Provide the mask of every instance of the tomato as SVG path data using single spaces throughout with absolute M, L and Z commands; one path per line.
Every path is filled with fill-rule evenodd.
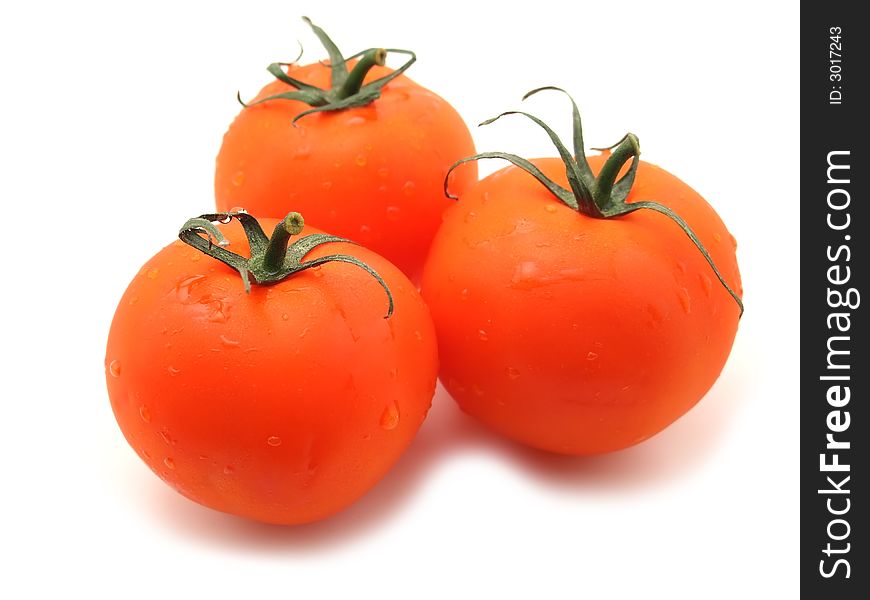
M 210 508 L 270 523 L 293 524 L 319 520 L 351 504 L 381 479 L 409 444 L 426 416 L 434 391 L 437 369 L 436 343 L 430 316 L 415 287 L 396 267 L 372 252 L 306 227 L 305 236 L 289 252 L 287 266 L 276 276 L 251 260 L 250 293 L 238 271 L 212 259 L 179 240 L 164 248 L 143 266 L 123 295 L 112 322 L 105 358 L 106 378 L 112 408 L 125 438 L 150 469 L 183 495 Z M 237 225 L 223 227 L 231 245 L 226 248 L 206 242 L 191 224 L 185 228 L 187 238 L 213 255 L 227 257 L 226 249 L 246 250 L 245 237 Z M 235 215 L 253 228 L 251 217 Z M 276 220 L 262 220 L 267 227 L 275 226 Z M 247 264 L 242 257 L 230 259 L 238 264 Z
M 344 61 L 322 29 L 313 27 L 330 52 L 331 64 L 286 65 L 272 64 L 269 70 L 280 78 L 269 84 L 238 115 L 225 134 L 217 159 L 215 178 L 216 205 L 220 212 L 241 206 L 253 214 L 281 217 L 292 207 L 318 227 L 367 246 L 392 261 L 412 279 L 418 279 L 431 240 L 441 221 L 441 214 L 450 204 L 442 192 L 444 178 L 453 162 L 474 152 L 472 137 L 457 111 L 441 97 L 410 80 L 402 73 L 415 59 L 410 52 L 411 59 L 397 72 L 382 65 L 384 50 L 370 49 L 360 61 Z M 343 86 L 332 84 L 337 76 L 339 81 L 366 79 L 361 91 L 345 100 L 335 100 Z M 456 174 L 450 186 L 461 191 L 477 179 L 476 167 Z M 322 91 L 299 90 L 286 81 L 319 87 Z M 380 89 L 367 88 L 382 78 L 396 76 Z M 290 98 L 264 99 L 289 92 Z M 352 67 L 349 79 L 345 65 Z
M 637 159 L 637 138 L 630 134 L 610 155 L 583 157 L 579 114 L 575 114 L 575 159 L 563 148 L 569 160 L 548 158 L 531 161 L 549 182 L 560 186 L 561 199 L 525 170 L 529 165 L 519 157 L 494 152 L 478 156 L 509 158 L 514 164 L 489 176 L 461 195 L 434 240 L 422 279 L 422 292 L 435 322 L 441 359 L 440 377 L 449 392 L 464 410 L 501 434 L 533 447 L 564 454 L 596 454 L 628 447 L 656 434 L 694 406 L 716 381 L 730 352 L 742 311 L 741 288 L 734 240 L 713 208 L 696 192 L 668 171 Z M 595 217 L 584 212 L 584 192 L 606 191 L 618 172 L 628 175 L 612 187 L 613 198 L 601 197 L 585 210 L 605 212 Z M 710 262 L 687 234 L 694 235 L 709 254 Z M 577 166 L 580 176 L 569 182 L 567 171 Z M 570 182 L 582 192 L 577 198 L 567 189 Z M 576 183 L 600 175 L 582 187 Z M 591 172 L 583 177 L 584 162 Z M 634 161 L 627 171 L 623 161 Z

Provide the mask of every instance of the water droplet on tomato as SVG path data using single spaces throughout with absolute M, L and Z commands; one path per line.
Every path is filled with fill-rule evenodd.
M 469 293 L 467 288 L 463 288 L 460 292 L 460 297 L 461 301 L 466 301 Z
M 397 404 L 393 401 L 386 407 L 381 416 L 380 421 L 380 426 L 385 430 L 393 430 L 398 426 L 400 418 L 399 410 Z
M 389 169 L 386 167 L 380 167 L 377 171 L 378 176 L 381 178 L 387 178 L 389 174 Z
M 679 287 L 676 289 L 680 304 L 683 310 L 687 315 L 691 313 L 691 299 L 687 289 L 683 287 Z
M 175 376 L 179 374 L 181 370 L 175 367 L 170 365 L 167 369 L 167 370 L 171 376 Z
M 293 152 L 293 157 L 300 159 L 305 159 L 309 157 L 311 153 L 311 149 L 310 146 L 301 146 Z
M 163 461 L 164 464 L 168 469 L 173 470 L 176 468 L 175 461 L 170 457 L 165 457 Z
M 370 226 L 366 225 L 361 225 L 359 229 L 361 240 L 365 242 L 370 240 L 372 231 Z
M 232 181 L 232 185 L 236 187 L 240 187 L 244 184 L 245 180 L 245 175 L 243 171 L 239 171 L 234 174 Z
M 281 317 L 282 319 L 282 320 L 286 321 L 289 319 L 289 315 L 286 313 L 282 313 Z
M 722 238 L 722 237 L 720 233 L 717 232 L 713 234 L 713 236 L 714 240 L 718 243 L 721 242 Z
M 271 436 L 267 439 L 267 443 L 269 446 L 276 447 L 281 446 L 282 442 L 281 438 L 277 436 Z
M 321 186 L 324 191 L 328 191 L 332 188 L 333 184 L 332 181 L 326 181 L 322 182 Z
M 218 223 L 223 224 L 227 224 L 231 223 L 232 219 L 232 218 L 229 214 L 225 214 L 225 215 L 218 219 Z
M 488 333 L 484 330 L 479 328 L 478 333 L 478 338 L 482 341 L 488 341 Z
M 364 154 L 360 154 L 355 157 L 355 162 L 357 166 L 362 167 L 366 166 L 367 162 L 367 158 Z
M 366 120 L 363 116 L 355 115 L 346 120 L 345 124 L 348 126 L 355 126 L 365 124 Z
M 222 334 L 219 337 L 221 342 L 225 347 L 234 348 L 240 346 L 240 341 L 229 338 Z
M 236 206 L 232 208 L 231 207 L 230 212 L 234 213 L 247 214 L 247 210 L 244 208 L 240 206 Z
M 545 208 L 546 212 L 551 213 L 556 213 L 558 209 L 556 205 L 551 203 L 545 204 Z
M 476 384 L 472 384 L 472 390 L 475 396 L 481 397 L 484 396 L 484 391 L 480 386 Z
M 306 327 L 302 329 L 303 330 L 299 333 L 298 337 L 301 339 L 305 337 L 309 331 L 309 329 L 310 328 Z
M 712 281 L 710 277 L 706 273 L 700 272 L 698 274 L 698 278 L 701 284 L 704 293 L 706 297 L 710 298 L 712 294 Z
M 189 259 L 193 262 L 197 262 L 202 259 L 202 255 L 200 252 L 196 251 L 191 253 L 190 252 Z
M 235 470 L 233 466 L 228 465 L 224 467 L 223 472 L 226 475 L 230 475 L 234 474 Z
M 685 274 L 687 270 L 685 263 L 681 261 L 676 262 L 676 267 L 680 274 Z
M 414 333 L 414 337 L 415 337 L 417 341 L 422 341 L 423 339 L 422 333 L 418 330 L 415 330 Z
M 591 351 L 587 353 L 586 359 L 589 361 L 593 361 L 597 359 L 599 355 L 596 353 Z
M 394 222 L 398 221 L 400 214 L 399 216 L 400 211 L 399 207 L 393 206 L 388 206 L 386 209 L 386 214 L 387 220 Z
M 150 268 L 146 273 L 147 278 L 152 280 L 156 279 L 159 274 L 159 269 L 157 268 Z
M 129 301 L 128 303 L 132 306 L 138 303 L 139 299 L 137 296 L 133 296 Z
M 121 374 L 121 365 L 120 361 L 116 360 L 112 360 L 108 367 L 109 374 L 113 377 L 118 378 Z
M 398 374 L 398 368 L 393 367 L 389 372 L 389 376 L 394 379 L 397 378 Z
M 415 192 L 416 186 L 414 182 L 410 181 L 406 181 L 402 187 L 402 193 L 406 196 L 412 196 Z
M 143 449 L 141 451 L 144 458 L 145 458 L 150 460 L 152 457 L 150 453 L 147 450 Z
M 518 379 L 521 375 L 520 370 L 509 365 L 506 369 L 506 373 L 509 379 L 514 380 Z
M 465 223 L 469 223 L 474 220 L 477 216 L 478 215 L 474 211 L 470 211 L 465 215 L 464 220 Z
M 150 412 L 146 406 L 142 405 L 139 410 L 140 418 L 146 423 L 151 423 L 151 416 Z

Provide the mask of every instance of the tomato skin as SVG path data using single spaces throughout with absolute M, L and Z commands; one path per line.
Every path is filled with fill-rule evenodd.
M 291 209 L 300 211 L 309 222 L 336 235 L 357 241 L 392 261 L 413 280 L 417 281 L 431 240 L 440 224 L 442 211 L 451 204 L 443 192 L 444 178 L 454 161 L 474 153 L 472 137 L 460 116 L 445 100 L 402 75 L 385 86 L 380 97 L 367 106 L 304 116 L 293 126 L 292 119 L 310 106 L 296 100 L 275 100 L 242 109 L 226 133 L 216 162 L 215 191 L 218 212 L 244 206 L 250 213 L 279 218 Z M 310 65 L 289 67 L 288 75 L 323 88 L 329 87 L 329 68 L 318 63 Z M 476 165 L 451 176 L 451 189 L 463 190 L 477 180 Z M 277 80 L 265 86 L 254 101 L 293 89 Z M 387 67 L 373 67 L 365 81 L 371 81 L 393 72 Z
M 106 351 L 106 378 L 112 408 L 121 429 L 131 446 L 155 473 L 188 498 L 215 509 L 269 523 L 294 524 L 320 520 L 351 504 L 382 478 L 411 441 L 425 417 L 433 396 L 437 370 L 436 342 L 429 312 L 413 285 L 393 265 L 370 251 L 349 243 L 330 243 L 313 249 L 306 258 L 338 253 L 355 255 L 376 270 L 389 285 L 395 300 L 395 313 L 385 320 L 388 303 L 384 289 L 363 269 L 344 263 L 330 263 L 299 273 L 273 286 L 256 286 L 246 295 L 239 273 L 177 240 L 148 261 L 131 283 L 120 302 L 111 327 Z M 235 252 L 247 248 L 240 226 L 223 227 Z M 262 218 L 263 229 L 270 232 L 277 221 Z M 318 232 L 307 226 L 302 235 Z
M 603 453 L 631 446 L 659 432 L 696 404 L 719 376 L 735 338 L 740 310 L 702 256 L 674 221 L 646 209 L 609 220 L 588 218 L 562 204 L 526 172 L 511 166 L 488 177 L 459 197 L 433 242 L 422 280 L 422 291 L 435 321 L 441 359 L 440 377 L 448 391 L 464 410 L 495 430 L 521 443 L 553 452 L 578 455 Z M 742 295 L 735 253 L 736 243 L 714 210 L 690 187 L 657 166 L 641 162 L 629 200 L 656 200 L 672 208 L 692 227 L 731 286 Z M 556 182 L 566 187 L 565 166 L 558 158 L 532 161 Z M 596 173 L 604 160 L 595 155 L 588 160 Z

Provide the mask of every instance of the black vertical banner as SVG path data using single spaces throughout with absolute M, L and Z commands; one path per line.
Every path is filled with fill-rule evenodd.
M 801 366 L 801 588 L 808 598 L 852 599 L 866 596 L 870 587 L 870 536 L 867 531 L 868 495 L 868 462 L 870 435 L 867 409 L 870 374 L 870 334 L 867 327 L 868 261 L 867 240 L 870 235 L 868 147 L 867 123 L 870 118 L 868 90 L 870 24 L 859 16 L 860 3 L 816 2 L 801 5 L 801 167 Z

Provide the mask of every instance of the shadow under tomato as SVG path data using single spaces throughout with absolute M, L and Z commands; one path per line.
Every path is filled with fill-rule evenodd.
M 689 413 L 662 433 L 632 448 L 606 455 L 591 457 L 576 457 L 557 455 L 524 447 L 494 434 L 463 413 L 439 385 L 430 413 L 414 442 L 386 477 L 358 502 L 344 511 L 321 522 L 291 527 L 262 524 L 210 510 L 185 499 L 155 479 L 150 506 L 154 507 L 156 520 L 174 532 L 206 544 L 234 546 L 247 552 L 303 552 L 308 555 L 348 544 L 365 535 L 372 534 L 409 507 L 429 474 L 452 457 L 480 453 L 494 455 L 513 465 L 517 473 L 539 485 L 546 485 L 562 493 L 585 495 L 592 493 L 622 493 L 633 489 L 661 486 L 692 473 L 705 464 L 721 445 L 722 438 L 740 407 L 744 392 L 734 377 L 722 381 Z

